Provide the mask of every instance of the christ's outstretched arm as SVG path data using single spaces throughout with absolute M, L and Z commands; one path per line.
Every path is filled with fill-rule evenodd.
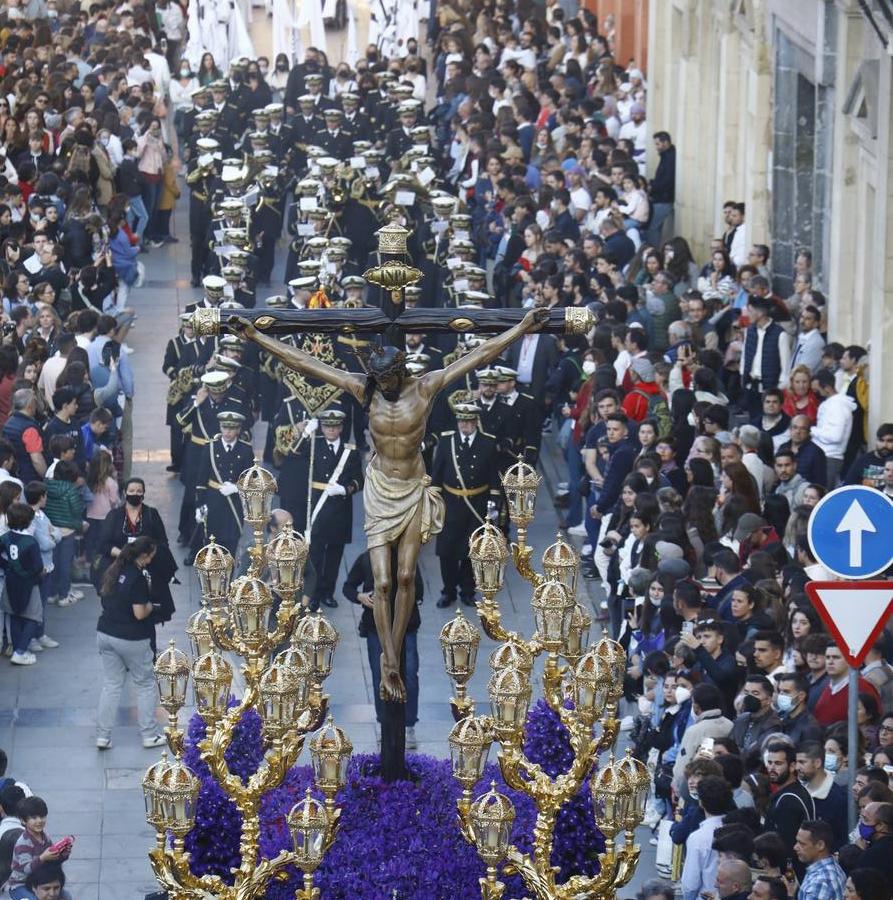
M 233 315 L 224 324 L 235 333 L 253 341 L 292 369 L 335 386 L 353 395 L 359 402 L 363 402 L 366 382 L 365 376 L 346 372 L 323 362 L 303 351 L 261 333 L 246 319 Z

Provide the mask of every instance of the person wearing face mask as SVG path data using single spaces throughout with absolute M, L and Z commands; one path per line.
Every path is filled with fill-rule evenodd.
M 836 783 L 833 774 L 824 768 L 825 752 L 822 743 L 815 741 L 806 741 L 796 746 L 796 765 L 797 779 L 807 790 L 815 803 L 817 817 L 830 824 L 834 833 L 834 841 L 831 849 L 837 851 L 847 840 L 846 827 L 848 806 L 846 789 Z
M 92 564 L 93 583 L 98 587 L 105 572 L 119 555 L 122 549 L 140 537 L 151 538 L 157 549 L 148 567 L 151 578 L 150 597 L 159 610 L 158 622 L 168 621 L 176 610 L 169 585 L 175 577 L 178 566 L 171 552 L 163 520 L 157 509 L 144 503 L 146 487 L 142 478 L 132 477 L 126 483 L 124 489 L 124 504 L 111 510 L 102 522 L 95 559 Z
M 884 872 L 889 880 L 893 878 L 893 803 L 872 802 L 867 805 L 863 811 L 859 826 L 860 838 L 869 845 L 859 860 L 859 868 L 874 868 Z
M 752 674 L 746 679 L 741 707 L 742 711 L 735 721 L 732 735 L 744 754 L 756 744 L 760 743 L 767 735 L 781 730 L 781 722 L 772 705 L 774 690 L 772 683 L 765 675 Z
M 806 676 L 796 673 L 784 673 L 776 678 L 777 690 L 775 705 L 782 722 L 781 730 L 798 746 L 805 741 L 822 741 L 822 730 L 807 708 L 807 701 L 809 690 L 809 683 Z
M 683 787 L 685 766 L 696 756 L 698 749 L 706 738 L 718 738 L 730 736 L 734 724 L 722 714 L 723 697 L 716 685 L 704 683 L 696 686 L 692 692 L 692 713 L 695 721 L 686 728 L 673 769 L 673 785 L 677 793 L 681 793 Z M 681 702 L 679 698 L 679 691 L 677 687 L 677 702 Z

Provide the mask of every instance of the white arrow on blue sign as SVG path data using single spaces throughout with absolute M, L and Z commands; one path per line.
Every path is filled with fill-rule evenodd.
M 808 540 L 814 557 L 830 571 L 841 578 L 868 578 L 886 570 L 893 564 L 893 501 L 883 493 L 873 488 L 858 485 L 842 487 L 828 493 L 815 507 L 808 523 Z

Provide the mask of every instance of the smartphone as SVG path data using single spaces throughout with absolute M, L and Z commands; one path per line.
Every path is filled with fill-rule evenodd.
M 683 622 L 681 634 L 692 634 L 694 629 L 694 623 L 689 621 Z
M 703 739 L 699 748 L 701 752 L 713 754 L 714 750 L 714 738 L 708 737 Z

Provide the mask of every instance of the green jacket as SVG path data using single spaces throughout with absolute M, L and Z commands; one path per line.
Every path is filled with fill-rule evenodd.
M 53 525 L 62 528 L 72 528 L 79 532 L 83 524 L 85 507 L 81 491 L 74 483 L 55 479 L 50 479 L 45 482 L 47 490 L 47 499 L 45 512 Z

